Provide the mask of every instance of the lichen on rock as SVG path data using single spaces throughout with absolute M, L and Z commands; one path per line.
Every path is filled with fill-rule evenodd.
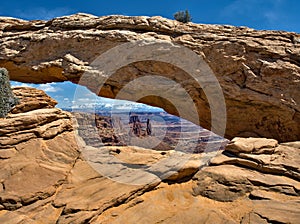
M 6 117 L 7 113 L 17 104 L 18 104 L 18 100 L 19 99 L 15 98 L 10 85 L 8 71 L 4 68 L 0 68 L 0 117 L 2 118 Z

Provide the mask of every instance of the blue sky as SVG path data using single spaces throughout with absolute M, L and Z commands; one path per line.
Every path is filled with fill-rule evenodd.
M 188 9 L 191 13 L 194 23 L 217 24 L 227 24 L 239 26 L 246 26 L 257 29 L 282 30 L 296 32 L 300 33 L 300 0 L 212 0 L 208 1 L 194 0 L 156 0 L 146 1 L 136 0 L 118 1 L 112 0 L 108 1 L 98 0 L 88 0 L 84 1 L 74 0 L 50 0 L 38 1 L 16 0 L 2 0 L 0 7 L 0 16 L 7 16 L 20 18 L 28 20 L 39 19 L 47 20 L 56 17 L 81 12 L 89 13 L 100 16 L 104 15 L 119 14 L 132 16 L 135 15 L 142 15 L 153 16 L 158 15 L 172 19 L 173 15 L 176 11 Z M 71 104 L 76 86 L 69 83 L 55 84 L 33 85 L 36 87 L 44 90 L 50 95 L 60 102 L 61 107 L 67 106 Z M 21 84 L 11 83 L 14 85 L 23 85 Z
M 16 82 L 12 81 L 11 83 L 12 87 L 32 87 L 43 90 L 50 96 L 58 102 L 57 107 L 67 109 L 73 109 L 84 108 L 95 109 L 95 105 L 100 105 L 105 107 L 109 109 L 114 108 L 114 110 L 120 109 L 120 108 L 129 110 L 138 109 L 138 108 L 142 109 L 146 109 L 154 111 L 164 111 L 160 109 L 153 107 L 138 103 L 134 103 L 129 101 L 121 100 L 113 100 L 101 97 L 99 97 L 95 94 L 90 91 L 85 87 L 74 84 L 70 82 L 56 83 L 38 84 L 24 83 Z
M 50 0 L 39 1 L 17 0 L 2 0 L 0 7 L 0 15 L 5 16 L 19 17 L 25 19 L 48 19 L 59 16 L 81 12 L 90 13 L 96 15 L 122 14 L 123 15 L 160 15 L 168 18 L 172 18 L 174 13 L 179 10 L 183 10 L 187 9 L 191 12 L 194 22 L 198 23 L 219 24 L 243 25 L 258 29 L 266 29 L 285 30 L 289 31 L 300 32 L 300 1 L 296 0 L 212 0 L 208 1 L 194 0 L 153 0 L 149 1 L 133 0 L 129 0 L 121 2 L 114 0 L 109 1 L 99 0 L 88 0 L 84 1 L 74 0 Z

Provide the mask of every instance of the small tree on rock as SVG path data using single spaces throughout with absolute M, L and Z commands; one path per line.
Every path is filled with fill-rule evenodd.
M 184 10 L 186 11 L 179 11 L 174 14 L 175 21 L 176 20 L 180 22 L 187 23 L 192 21 L 191 15 L 190 14 L 188 10 Z
M 14 97 L 10 84 L 9 79 L 8 71 L 4 68 L 0 68 L 0 118 L 4 118 L 13 107 L 14 106 L 18 103 L 18 99 Z

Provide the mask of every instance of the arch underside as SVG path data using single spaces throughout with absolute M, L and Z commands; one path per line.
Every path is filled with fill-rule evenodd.
M 154 23 L 143 24 L 143 17 L 124 17 L 121 21 L 114 17 L 103 19 L 88 18 L 77 15 L 55 19 L 47 22 L 43 21 L 29 21 L 13 20 L 6 22 L 1 22 L 1 39 L 0 66 L 6 68 L 9 72 L 11 80 L 32 83 L 43 83 L 69 81 L 80 84 L 80 78 L 98 56 L 119 45 L 130 41 L 147 39 L 164 40 L 184 46 L 202 56 L 217 78 L 222 89 L 225 99 L 227 118 L 225 137 L 230 139 L 237 136 L 248 137 L 262 137 L 273 138 L 282 142 L 299 140 L 300 132 L 300 85 L 299 45 L 293 40 L 300 38 L 299 34 L 270 31 L 256 31 L 246 28 L 241 28 L 191 24 L 186 25 L 167 20 L 158 20 Z M 125 85 L 138 77 L 159 75 L 174 81 L 184 88 L 189 95 L 197 109 L 198 119 L 189 116 L 189 107 L 180 115 L 184 118 L 211 130 L 211 109 L 203 89 L 188 75 L 182 70 L 167 63 L 147 60 L 130 64 L 120 69 L 107 80 L 99 93 L 93 81 L 82 83 L 91 90 L 103 97 L 115 98 Z M 138 101 L 151 105 L 160 107 L 172 114 L 178 115 L 178 110 L 171 100 L 158 97 L 154 93 Z M 130 92 L 125 98 L 131 101 Z M 180 99 L 180 95 L 173 98 Z

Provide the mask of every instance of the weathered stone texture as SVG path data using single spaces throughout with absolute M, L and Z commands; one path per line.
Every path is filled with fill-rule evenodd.
M 250 28 L 214 25 L 185 24 L 160 17 L 143 17 L 109 16 L 100 17 L 84 14 L 77 14 L 71 16 L 56 18 L 49 21 L 25 21 L 16 19 L 1 17 L 0 22 L 0 66 L 5 67 L 10 71 L 11 77 L 15 81 L 41 83 L 67 80 L 77 83 L 84 72 L 91 70 L 91 63 L 100 55 L 110 49 L 123 43 L 138 40 L 158 41 L 163 40 L 183 46 L 202 56 L 205 61 L 210 67 L 220 83 L 226 100 L 227 120 L 226 137 L 231 138 L 238 136 L 243 137 L 265 137 L 275 139 L 281 142 L 299 140 L 300 132 L 300 100 L 300 51 L 299 34 L 279 31 L 257 31 Z M 195 81 L 186 73 L 178 68 L 166 63 L 154 61 L 143 61 L 127 65 L 115 73 L 106 83 L 99 95 L 114 98 L 122 87 L 133 79 L 145 75 L 161 75 L 180 83 L 188 92 L 194 101 L 200 116 L 200 124 L 210 130 L 211 122 L 210 109 L 204 94 Z M 140 100 L 146 103 L 164 108 L 170 113 L 177 114 L 176 108 L 169 102 L 156 97 L 148 97 Z M 97 93 L 97 82 L 91 81 L 82 83 Z M 190 108 L 186 108 L 186 112 L 182 116 L 195 122 L 188 114 Z M 166 86 L 166 91 L 171 90 L 174 86 Z

